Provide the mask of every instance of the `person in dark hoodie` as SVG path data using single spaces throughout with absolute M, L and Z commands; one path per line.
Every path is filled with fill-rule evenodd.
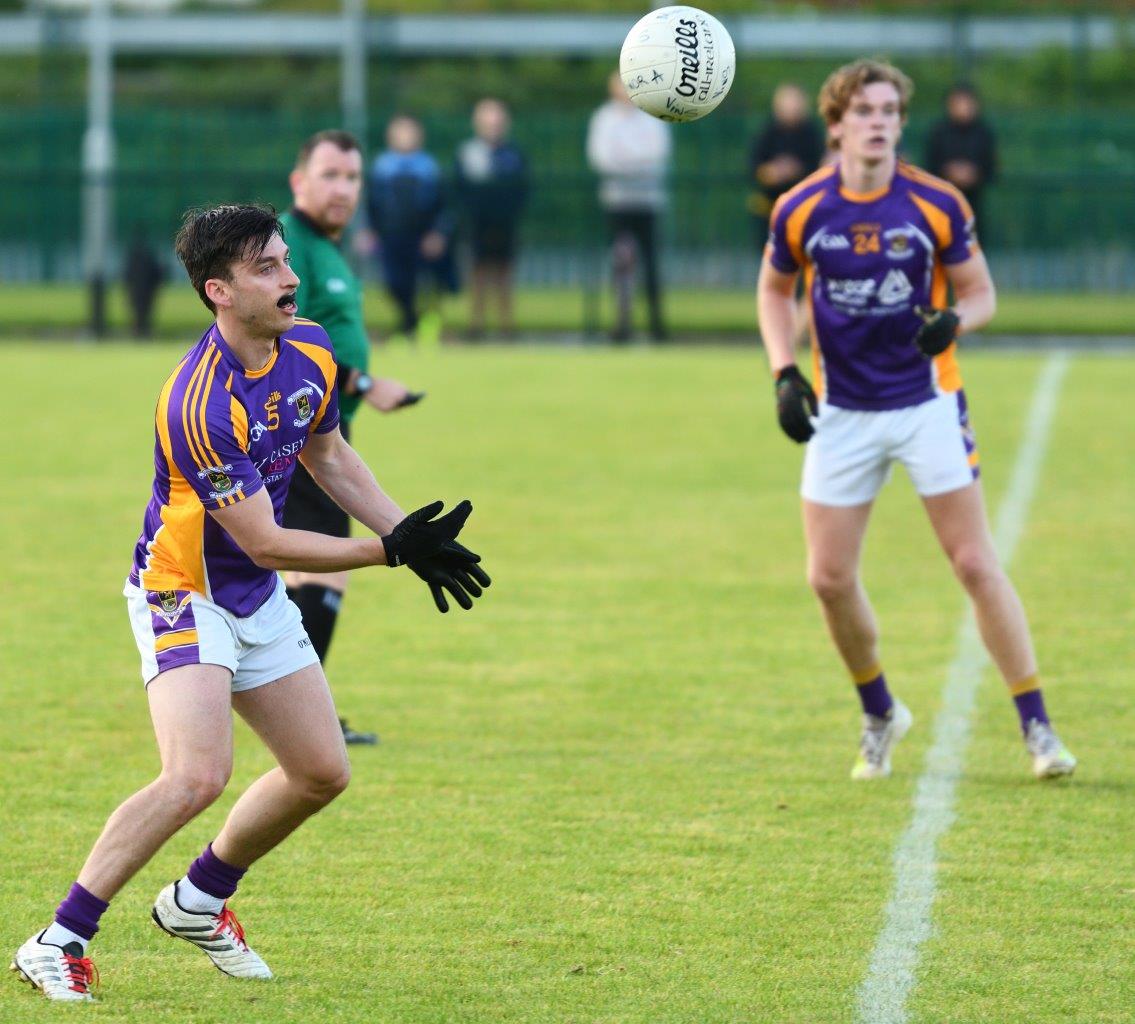
M 985 188 L 994 180 L 997 168 L 997 142 L 993 130 L 981 114 L 980 97 L 971 85 L 959 83 L 950 90 L 945 101 L 946 115 L 932 127 L 927 144 L 926 167 L 930 172 L 946 180 L 959 189 L 971 205 L 978 221 L 984 223 L 982 201 Z

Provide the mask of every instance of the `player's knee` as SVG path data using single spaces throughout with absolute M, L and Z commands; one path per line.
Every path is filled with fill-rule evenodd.
M 951 561 L 955 574 L 968 591 L 979 590 L 999 580 L 1002 574 L 999 564 L 993 554 L 983 547 L 975 546 L 963 546 L 953 553 Z
M 306 795 L 312 802 L 322 805 L 328 804 L 345 791 L 350 782 L 351 772 L 349 764 L 345 760 L 313 767 L 303 778 L 301 783 Z
M 177 811 L 181 817 L 188 821 L 216 801 L 225 789 L 230 775 L 229 769 L 212 766 L 182 768 L 164 772 L 162 778 L 165 784 L 168 805 Z
M 821 602 L 826 603 L 838 602 L 854 592 L 856 585 L 856 577 L 854 573 L 827 566 L 814 565 L 809 567 L 808 578 L 809 585 Z

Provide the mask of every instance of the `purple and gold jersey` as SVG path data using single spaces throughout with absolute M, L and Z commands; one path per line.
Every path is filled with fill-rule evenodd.
M 128 581 L 146 592 L 194 591 L 241 618 L 252 614 L 273 592 L 277 582 L 276 572 L 258 567 L 206 510 L 228 507 L 267 487 L 278 524 L 298 456 L 313 431 L 324 435 L 339 425 L 335 363 L 327 333 L 313 322 L 300 319 L 277 340 L 275 353 L 263 369 L 247 372 L 213 325 L 180 363 L 161 390 L 156 409 L 155 479 Z
M 852 193 L 842 185 L 838 166 L 825 167 L 780 198 L 772 214 L 768 250 L 771 266 L 788 275 L 802 269 L 811 313 L 815 389 L 832 405 L 852 410 L 875 411 L 908 407 L 929 401 L 938 391 L 958 391 L 962 384 L 954 345 L 930 361 L 912 343 L 921 323 L 913 307 L 947 305 L 945 266 L 964 262 L 978 251 L 971 208 L 957 188 L 900 160 L 890 184 L 872 193 Z

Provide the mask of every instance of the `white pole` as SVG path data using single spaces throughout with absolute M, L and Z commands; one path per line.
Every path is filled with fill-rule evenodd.
M 87 24 L 88 60 L 88 117 L 82 152 L 83 180 L 82 246 L 84 274 L 90 289 L 90 328 L 97 338 L 106 332 L 105 302 L 111 237 L 112 209 L 111 179 L 114 162 L 114 146 L 112 122 L 113 80 L 113 59 L 110 0 L 91 0 Z
M 343 34 L 341 54 L 341 105 L 343 128 L 355 136 L 365 150 L 366 145 L 367 113 L 366 85 L 367 77 L 367 52 L 365 0 L 342 0 L 342 20 Z

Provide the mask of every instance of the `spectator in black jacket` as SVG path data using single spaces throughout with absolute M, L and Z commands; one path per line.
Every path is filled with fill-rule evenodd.
M 749 182 L 753 189 L 748 202 L 758 252 L 762 251 L 767 239 L 769 213 L 777 199 L 819 167 L 825 151 L 825 134 L 818 121 L 809 115 L 809 98 L 801 87 L 792 83 L 783 83 L 776 88 L 772 101 L 772 118 L 752 141 L 749 157 Z
M 985 223 L 980 209 L 983 190 L 995 177 L 997 165 L 995 134 L 981 115 L 980 99 L 972 85 L 958 84 L 946 96 L 946 116 L 932 127 L 928 142 L 925 166 L 932 173 L 947 180 L 961 191 L 973 208 L 979 223 Z
M 501 335 L 507 336 L 513 333 L 512 274 L 516 254 L 518 225 L 528 192 L 528 169 L 524 153 L 509 139 L 510 119 L 507 107 L 498 99 L 484 98 L 475 105 L 473 113 L 474 137 L 463 142 L 456 153 L 456 189 L 471 243 L 472 261 L 470 337 L 476 339 L 483 335 L 487 294 L 495 293 Z

